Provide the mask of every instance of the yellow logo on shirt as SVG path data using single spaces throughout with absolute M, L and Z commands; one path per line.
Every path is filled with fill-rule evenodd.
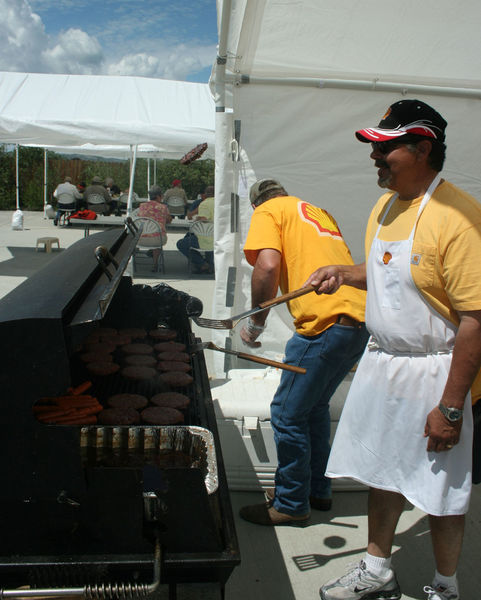
M 387 265 L 390 261 L 392 258 L 392 254 L 389 252 L 385 252 L 382 259 L 384 264 Z
M 342 239 L 342 235 L 336 222 L 327 212 L 306 202 L 299 202 L 298 205 L 299 214 L 304 221 L 314 226 L 321 236 L 330 236 L 338 239 Z
M 421 255 L 419 254 L 412 254 L 411 259 L 411 264 L 415 265 L 416 266 L 420 264 L 421 259 Z

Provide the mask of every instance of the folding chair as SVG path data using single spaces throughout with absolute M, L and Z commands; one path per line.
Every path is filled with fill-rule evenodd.
M 87 208 L 99 214 L 103 214 L 108 212 L 108 206 L 106 202 L 104 197 L 100 194 L 94 193 L 89 195 L 87 199 Z
M 190 228 L 189 232 L 196 235 L 200 245 L 204 247 L 198 248 L 190 247 L 188 260 L 189 262 L 188 267 L 191 274 L 193 271 L 193 264 L 192 257 L 193 253 L 198 253 L 207 263 L 208 253 L 213 253 L 214 249 L 214 224 L 209 221 L 195 221 Z
M 76 200 L 72 194 L 68 193 L 59 193 L 57 200 L 57 210 L 59 214 L 57 222 L 57 226 L 64 226 L 68 224 L 68 217 L 76 211 Z
M 160 252 L 157 264 L 157 272 L 165 273 L 165 269 L 163 249 L 162 238 L 162 231 L 158 222 L 148 217 L 134 217 L 134 224 L 138 227 L 142 225 L 142 234 L 137 244 L 133 257 L 134 274 L 137 269 L 137 265 L 140 258 L 148 257 L 150 262 L 149 251 L 156 249 L 160 250 Z M 154 234 L 154 238 L 149 236 L 149 240 L 155 239 L 156 245 L 146 245 L 142 243 L 142 239 L 145 234 Z
M 118 201 L 118 209 L 121 214 L 126 214 L 128 205 L 128 193 L 123 193 L 119 196 Z M 138 207 L 139 202 L 138 197 L 138 195 L 134 192 L 132 196 L 132 208 Z
M 170 196 L 165 201 L 169 210 L 169 212 L 172 217 L 176 216 L 180 217 L 184 217 L 186 208 L 185 207 L 184 200 L 182 197 Z

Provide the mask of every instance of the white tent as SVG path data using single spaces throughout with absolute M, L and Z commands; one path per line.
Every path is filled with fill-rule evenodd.
M 207 84 L 135 77 L 40 74 L 0 72 L 0 142 L 45 147 L 57 151 L 113 157 L 129 157 L 135 148 L 135 156 L 178 158 L 200 143 L 208 142 L 208 149 L 203 158 L 213 157 L 215 138 L 215 106 Z
M 338 222 L 355 260 L 363 260 L 363 237 L 368 214 L 380 194 L 368 147 L 355 141 L 354 130 L 378 123 L 388 106 L 403 97 L 418 98 L 434 106 L 448 120 L 445 177 L 481 199 L 481 150 L 476 133 L 481 119 L 481 11 L 476 0 L 406 0 L 402 2 L 345 0 L 218 0 L 219 49 L 211 80 L 216 102 L 216 316 L 225 317 L 250 307 L 250 269 L 243 258 L 242 248 L 252 212 L 247 197 L 248 188 L 257 178 L 272 177 L 280 179 L 288 191 L 330 211 Z M 286 311 L 272 310 L 261 350 L 264 355 L 278 356 L 288 335 L 291 319 Z M 237 331 L 219 333 L 216 342 L 241 346 Z
M 214 142 L 214 104 L 207 85 L 203 84 L 136 77 L 35 74 L 0 72 L 0 141 L 4 143 L 35 144 L 45 146 L 79 146 L 85 144 L 112 146 L 124 146 L 150 144 L 160 152 L 185 153 L 199 143 L 207 142 L 212 149 Z

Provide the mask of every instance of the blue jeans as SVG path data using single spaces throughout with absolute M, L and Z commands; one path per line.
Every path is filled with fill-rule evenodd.
M 273 505 L 277 510 L 290 515 L 303 515 L 309 512 L 309 495 L 328 499 L 331 495 L 331 480 L 324 475 L 330 450 L 330 426 L 329 401 L 338 386 L 363 353 L 369 335 L 364 325 L 360 328 L 334 324 L 321 334 L 309 338 L 295 333 L 286 345 L 285 362 L 307 368 L 306 374 L 298 374 L 288 371 L 283 371 L 278 389 L 271 404 L 271 420 L 277 451 L 278 465 L 275 477 L 276 494 Z
M 204 260 L 202 256 L 196 252 L 190 252 L 190 248 L 199 248 L 198 238 L 195 234 L 188 232 L 184 237 L 177 241 L 176 245 L 179 251 L 183 254 L 189 259 L 189 255 L 192 262 L 195 266 L 200 267 L 205 263 L 209 265 L 213 265 L 214 261 L 214 253 L 210 251 L 206 252 L 206 259 Z

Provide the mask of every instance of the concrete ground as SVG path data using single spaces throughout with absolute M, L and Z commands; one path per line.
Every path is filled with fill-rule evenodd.
M 238 516 L 240 506 L 263 501 L 262 492 L 232 491 L 231 497 L 242 558 L 242 564 L 235 569 L 226 585 L 226 600 L 306 600 L 318 598 L 318 587 L 327 580 L 342 573 L 348 564 L 358 561 L 363 554 L 367 539 L 367 492 L 334 492 L 333 509 L 326 513 L 313 511 L 309 525 L 303 528 L 285 527 L 270 528 L 252 525 L 241 520 Z M 83 231 L 70 228 L 57 228 L 40 213 L 24 212 L 24 230 L 15 232 L 11 227 L 12 212 L 0 212 L 0 298 L 70 245 L 82 237 Z M 434 567 L 427 518 L 421 511 L 409 506 L 403 514 L 395 537 L 393 562 L 403 591 L 403 600 L 424 600 L 423 586 L 430 583 Z M 214 281 L 213 276 L 189 275 L 185 258 L 176 251 L 175 242 L 185 232 L 171 231 L 165 251 L 166 274 L 152 278 L 148 271 L 144 278 L 135 281 L 152 284 L 162 280 L 178 289 L 200 298 L 204 304 L 204 315 L 211 316 Z M 481 487 L 474 486 L 470 512 L 467 516 L 465 540 L 460 568 L 458 572 L 463 600 L 478 600 L 481 586 L 481 577 L 478 564 L 481 553 Z M 178 600 L 219 598 L 218 590 L 209 585 L 192 585 L 178 588 Z M 58 236 L 61 249 L 50 254 L 35 250 L 37 237 Z M 204 328 L 201 332 L 193 323 L 193 329 L 204 341 L 208 341 L 208 334 Z M 209 372 L 213 353 L 205 352 Z M 161 590 L 158 598 L 167 598 L 167 590 Z

